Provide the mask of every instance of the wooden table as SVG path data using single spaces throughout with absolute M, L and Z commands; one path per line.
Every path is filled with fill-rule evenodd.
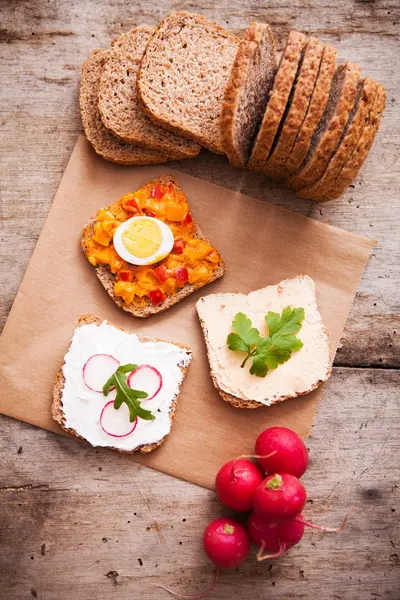
M 172 167 L 378 240 L 360 285 L 311 438 L 307 441 L 312 463 L 304 479 L 310 493 L 306 514 L 321 523 L 336 525 L 352 505 L 357 509 L 344 533 L 330 535 L 307 532 L 301 544 L 278 561 L 258 565 L 253 556 L 240 569 L 224 573 L 213 598 L 250 600 L 295 598 L 353 600 L 400 599 L 399 462 L 399 389 L 400 325 L 398 296 L 400 167 L 399 156 L 399 37 L 400 7 L 397 0 L 324 0 L 262 1 L 222 0 L 197 3 L 164 0 L 132 3 L 124 0 L 110 2 L 22 0 L 1 3 L 2 60 L 1 64 L 2 252 L 1 320 L 4 324 L 80 128 L 77 99 L 81 63 L 93 48 L 107 45 L 114 36 L 138 24 L 153 24 L 168 12 L 178 9 L 197 10 L 237 33 L 242 33 L 251 18 L 269 22 L 277 36 L 279 50 L 289 29 L 300 29 L 338 47 L 340 59 L 354 60 L 368 73 L 386 86 L 388 99 L 384 122 L 366 166 L 357 181 L 340 200 L 319 206 L 296 198 L 291 192 L 274 186 L 263 177 L 230 168 L 225 159 L 203 151 L 198 158 Z M 152 586 L 164 583 L 183 593 L 201 592 L 212 580 L 212 567 L 202 553 L 201 535 L 206 523 L 222 512 L 214 493 L 133 464 L 111 452 L 86 448 L 74 442 L 4 417 L 0 419 L 1 473 L 0 492 L 2 525 L 0 547 L 1 597 L 7 600 L 33 597 L 45 600 L 166 599 L 167 593 Z M 23 352 L 20 372 L 15 376 L 23 376 Z

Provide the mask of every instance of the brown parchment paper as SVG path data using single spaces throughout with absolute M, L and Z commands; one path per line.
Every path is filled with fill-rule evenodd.
M 305 437 L 313 424 L 316 407 L 323 393 L 321 388 L 306 396 L 266 408 L 239 410 L 224 402 L 213 387 L 209 373 L 205 346 L 195 309 L 195 302 L 202 295 L 224 291 L 245 293 L 299 274 L 308 274 L 316 281 L 318 301 L 330 338 L 332 349 L 336 349 L 360 278 L 374 242 L 178 172 L 174 172 L 165 165 L 128 168 L 110 164 L 96 156 L 85 139 L 80 136 L 68 164 L 0 340 L 0 412 L 4 414 L 46 429 L 66 435 L 52 419 L 50 412 L 53 382 L 70 342 L 78 317 L 84 313 L 91 313 L 132 331 L 190 345 L 194 358 L 184 382 L 172 431 L 166 442 L 151 455 L 127 457 L 164 472 L 206 487 L 213 487 L 216 472 L 225 461 L 242 454 L 252 453 L 256 436 L 266 427 L 274 425 L 289 426 Z M 79 240 L 84 223 L 100 208 L 107 206 L 124 194 L 167 172 L 173 172 L 186 194 L 195 217 L 204 233 L 217 247 L 226 261 L 227 273 L 221 280 L 204 288 L 165 312 L 145 319 L 134 318 L 116 307 L 102 287 L 81 250 Z

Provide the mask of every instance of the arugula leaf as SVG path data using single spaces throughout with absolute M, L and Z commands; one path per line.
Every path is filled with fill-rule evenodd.
M 115 387 L 117 391 L 116 397 L 114 401 L 114 408 L 119 409 L 124 402 L 127 404 L 130 415 L 130 422 L 132 422 L 138 417 L 144 420 L 154 420 L 155 416 L 148 410 L 142 409 L 139 399 L 147 398 L 148 394 L 146 392 L 132 389 L 128 386 L 126 373 L 129 373 L 137 368 L 137 365 L 131 364 L 127 364 L 118 367 L 114 374 L 108 380 L 103 387 L 103 392 L 106 397 L 109 393 L 111 388 Z
M 251 357 L 252 363 L 250 373 L 259 377 L 265 377 L 269 369 L 274 369 L 289 360 L 293 352 L 300 350 L 304 344 L 294 335 L 301 329 L 305 314 L 304 308 L 293 308 L 288 307 L 284 308 L 281 315 L 271 311 L 266 315 L 265 320 L 268 330 L 268 337 L 261 337 L 259 331 L 253 327 L 250 319 L 243 313 L 237 313 L 233 321 L 232 326 L 236 333 L 229 334 L 226 340 L 229 350 L 245 352 L 246 356 L 241 365 L 242 369 Z

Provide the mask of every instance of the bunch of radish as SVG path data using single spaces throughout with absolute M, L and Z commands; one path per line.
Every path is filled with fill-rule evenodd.
M 255 443 L 255 455 L 242 457 L 230 461 L 222 466 L 216 475 L 216 491 L 221 502 L 232 510 L 243 512 L 250 512 L 247 529 L 234 519 L 222 517 L 211 522 L 204 532 L 203 545 L 205 553 L 217 568 L 213 585 L 203 594 L 195 596 L 185 596 L 168 591 L 178 597 L 187 598 L 203 598 L 212 592 L 217 582 L 221 568 L 230 569 L 238 566 L 245 560 L 250 550 L 250 540 L 258 547 L 257 560 L 273 559 L 278 557 L 300 542 L 306 526 L 326 532 L 338 531 L 344 528 L 347 516 L 340 527 L 331 529 L 324 528 L 303 519 L 302 511 L 306 502 L 306 491 L 300 479 L 307 469 L 309 457 L 303 441 L 294 431 L 281 427 L 273 427 L 262 432 Z M 256 459 L 257 465 L 249 459 Z

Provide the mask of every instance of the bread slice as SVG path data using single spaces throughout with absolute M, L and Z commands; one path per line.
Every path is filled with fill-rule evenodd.
M 139 98 L 147 114 L 156 124 L 194 139 L 201 145 L 217 153 L 223 153 L 219 129 L 219 121 L 224 91 L 240 40 L 203 16 L 182 11 L 169 14 L 160 24 L 157 31 L 148 44 L 139 70 L 137 83 Z
M 299 190 L 298 195 L 304 198 L 311 199 L 318 201 L 325 197 L 325 192 L 329 190 L 341 170 L 352 154 L 366 124 L 369 112 L 372 109 L 377 92 L 378 86 L 371 78 L 368 77 L 360 82 L 357 97 L 355 110 L 352 113 L 345 127 L 344 131 L 335 151 L 331 158 L 325 171 L 321 178 L 312 185 Z
M 285 163 L 289 157 L 297 135 L 304 120 L 312 95 L 314 89 L 323 52 L 323 44 L 316 38 L 310 38 L 303 50 L 302 56 L 295 81 L 291 91 L 284 115 L 281 122 L 271 150 L 270 156 L 263 171 L 266 175 L 279 179 L 283 179 L 288 174 L 285 168 Z
M 106 160 L 123 165 L 145 165 L 163 163 L 175 158 L 157 150 L 145 149 L 135 145 L 125 143 L 111 135 L 103 125 L 98 108 L 98 100 L 99 82 L 102 71 L 109 58 L 109 50 L 98 49 L 93 51 L 83 64 L 80 91 L 80 108 L 82 124 L 86 137 L 93 147 L 96 153 Z
M 252 22 L 246 31 L 244 36 L 239 45 L 230 76 L 225 88 L 220 121 L 220 130 L 223 148 L 231 164 L 237 167 L 244 167 L 248 161 L 255 134 L 258 130 L 265 111 L 266 105 L 275 74 L 276 68 L 276 61 L 274 37 L 268 24 Z
M 288 176 L 294 173 L 300 166 L 307 154 L 310 146 L 312 136 L 324 112 L 329 96 L 330 89 L 332 81 L 336 68 L 336 59 L 337 53 L 336 49 L 329 45 L 325 45 L 314 89 L 305 116 L 295 139 L 289 156 L 284 165 L 284 176 Z
M 361 74 L 359 66 L 349 62 L 338 67 L 335 73 L 331 86 L 329 98 L 323 115 L 320 122 L 311 139 L 309 150 L 307 155 L 296 172 L 286 180 L 286 184 L 296 191 L 303 187 L 310 186 L 322 176 L 351 116 L 352 112 L 355 108 Z
M 127 306 L 121 297 L 115 296 L 114 291 L 115 276 L 111 272 L 108 265 L 98 264 L 94 269 L 98 278 L 109 295 L 117 306 L 136 317 L 144 318 L 163 311 L 169 308 L 202 287 L 218 279 L 223 276 L 226 270 L 225 264 L 221 257 L 218 266 L 209 280 L 193 284 L 187 283 L 172 296 L 168 296 L 165 300 L 156 306 L 151 303 L 150 299 L 145 296 L 140 298 L 136 297 L 133 303 Z M 144 190 L 152 190 L 156 184 L 159 184 L 167 186 L 171 184 L 178 188 L 179 185 L 175 177 L 171 175 L 163 175 L 139 189 Z M 96 215 L 85 225 L 81 239 L 81 247 L 85 253 L 85 244 L 87 237 L 93 235 L 93 228 L 96 221 Z M 195 231 L 195 238 L 202 239 L 212 244 L 202 233 L 197 223 L 193 220 Z
M 136 78 L 138 69 L 147 44 L 157 29 L 150 27 L 138 27 L 120 36 L 114 40 L 109 55 L 109 60 L 106 62 L 100 79 L 98 105 L 102 121 L 107 130 L 113 135 L 129 144 L 136 144 L 146 148 L 155 149 L 178 158 L 189 158 L 197 155 L 201 147 L 193 141 L 160 128 L 151 122 L 140 106 L 137 96 Z
M 384 110 L 386 101 L 386 93 L 382 85 L 378 85 L 376 96 L 372 108 L 370 105 L 365 126 L 352 153 L 340 170 L 336 178 L 331 184 L 330 189 L 325 189 L 319 194 L 318 201 L 321 202 L 332 200 L 341 196 L 342 194 L 354 180 L 365 161 L 371 148 L 380 125 Z
M 248 163 L 248 168 L 255 171 L 262 171 L 269 156 L 280 123 L 285 111 L 290 94 L 297 72 L 306 38 L 304 34 L 292 30 L 289 34 L 286 46 L 282 54 L 278 68 L 260 128 Z
M 327 334 L 317 304 L 314 282 L 309 276 L 300 275 L 295 277 L 250 293 L 250 294 L 227 293 L 213 294 L 200 298 L 196 306 L 205 339 L 213 384 L 223 399 L 237 408 L 250 409 L 269 406 L 287 399 L 307 394 L 316 388 L 330 376 L 332 359 Z M 281 312 L 287 306 L 305 308 L 305 318 L 297 336 L 303 343 L 303 347 L 298 351 L 293 353 L 288 361 L 267 373 L 265 379 L 250 374 L 248 365 L 240 367 L 246 353 L 229 350 L 226 341 L 228 336 L 232 331 L 232 321 L 239 311 L 247 315 L 263 337 L 268 334 L 264 319 L 268 311 Z
M 66 431 L 78 438 L 87 440 L 74 428 L 68 426 L 68 418 L 64 410 L 63 395 L 66 384 L 63 368 L 67 361 L 65 356 L 63 364 L 58 371 L 53 389 L 53 397 L 51 411 L 53 419 Z M 100 444 L 103 446 L 117 451 L 124 454 L 131 454 L 137 452 L 144 454 L 151 452 L 160 446 L 168 436 L 168 434 L 157 440 L 152 443 L 142 444 L 129 450 L 116 447 L 111 444 Z M 170 345 L 185 351 L 184 360 L 178 364 L 182 374 L 182 379 L 179 385 L 179 390 L 192 358 L 191 351 L 189 347 L 167 341 Z M 85 314 L 79 318 L 77 328 L 83 327 L 87 325 L 94 325 L 98 327 L 107 322 L 89 314 Z M 173 398 L 169 410 L 169 416 L 170 424 L 172 427 L 178 400 L 178 393 Z M 138 335 L 140 342 L 164 342 L 157 338 L 146 337 Z M 112 327 L 129 335 L 133 334 L 117 326 L 107 323 Z M 73 342 L 72 341 L 68 351 L 71 351 Z

